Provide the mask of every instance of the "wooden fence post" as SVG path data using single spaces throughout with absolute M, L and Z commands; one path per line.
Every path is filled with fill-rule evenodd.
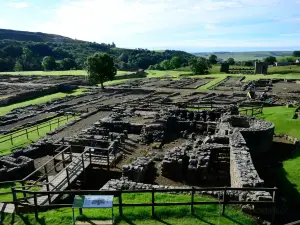
M 271 224 L 275 224 L 276 210 L 276 191 L 277 191 L 274 187 L 273 194 L 273 199 L 272 197 L 273 204 L 273 208 L 272 219 Z
M 120 190 L 119 195 L 119 213 L 120 217 L 123 217 L 122 200 L 122 190 Z
M 18 213 L 18 208 L 17 199 L 17 195 L 15 191 L 15 187 L 13 187 L 15 186 L 11 187 L 12 194 L 13 196 L 13 200 L 15 208 L 15 212 Z
M 69 172 L 68 168 L 66 168 L 66 172 L 67 178 L 68 186 L 70 186 L 70 183 Z
M 39 220 L 38 215 L 38 210 L 37 197 L 37 193 L 36 192 L 32 193 L 34 194 L 34 207 L 35 219 L 38 220 Z
M 62 160 L 63 168 L 65 168 L 65 163 L 64 150 L 62 153 Z
M 29 138 L 28 131 L 29 130 L 25 129 L 27 138 L 28 141 Z
M 156 216 L 155 215 L 155 205 L 154 207 L 155 201 L 155 194 L 154 196 L 155 192 L 153 188 L 152 191 L 152 217 Z
M 25 181 L 24 180 L 21 182 L 22 186 L 22 190 L 25 191 Z M 23 195 L 26 200 L 27 196 L 25 192 L 23 192 Z
M 194 187 L 192 187 L 191 198 L 191 212 L 192 216 L 194 213 L 194 191 L 195 193 Z
M 86 174 L 85 167 L 83 153 L 81 156 L 83 171 L 84 178 L 84 182 L 86 182 Z
M 52 131 L 52 128 L 51 121 L 49 121 L 50 131 Z
M 60 124 L 60 118 L 58 118 L 58 128 Z
M 39 129 L 37 124 L 37 132 L 39 136 L 40 134 L 39 133 Z
M 44 168 L 46 176 L 46 181 L 47 183 L 46 184 L 47 192 L 49 192 L 48 195 L 48 200 L 50 205 L 51 203 L 51 197 L 50 192 L 49 181 L 47 167 L 45 164 Z
M 10 137 L 11 143 L 13 146 L 13 139 L 11 134 Z
M 223 195 L 223 199 L 222 212 L 222 216 L 224 216 L 225 212 L 226 198 L 226 186 L 224 189 Z

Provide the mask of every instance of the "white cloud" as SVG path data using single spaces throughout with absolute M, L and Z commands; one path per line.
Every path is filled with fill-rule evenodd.
M 194 30 L 200 31 L 204 34 L 218 34 L 222 31 L 229 33 L 231 28 L 230 23 L 244 20 L 253 20 L 253 18 L 269 18 L 279 14 L 272 10 L 280 0 L 191 0 L 108 0 L 104 1 L 94 0 L 74 0 L 64 2 L 52 12 L 49 20 L 45 21 L 41 24 L 36 24 L 35 30 L 39 30 L 44 32 L 60 34 L 74 38 L 92 41 L 103 42 L 110 42 L 115 41 L 118 46 L 136 46 L 141 47 L 150 46 L 150 42 L 154 39 L 159 40 L 162 38 L 172 40 L 175 34 L 178 38 L 184 29 L 188 33 Z M 230 24 L 223 29 L 223 23 Z M 237 34 L 239 29 L 234 28 Z M 162 33 L 167 33 L 162 37 Z M 223 39 L 221 44 L 224 45 Z M 241 24 L 241 29 L 244 29 Z
M 30 4 L 27 2 L 9 2 L 8 5 L 9 7 L 16 8 L 25 8 L 29 7 Z

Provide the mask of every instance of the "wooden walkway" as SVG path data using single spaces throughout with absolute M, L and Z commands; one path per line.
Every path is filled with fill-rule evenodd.
M 48 176 L 49 184 L 50 185 L 43 185 L 40 190 L 41 191 L 62 191 L 68 188 L 69 185 L 75 181 L 90 164 L 90 162 L 89 157 L 83 156 L 84 158 L 84 165 L 82 165 L 81 153 L 73 153 L 73 159 L 71 163 L 65 168 L 56 175 L 54 176 Z M 60 195 L 55 194 L 51 194 L 48 196 L 38 196 L 37 199 L 37 204 L 42 205 L 49 205 L 49 201 L 50 199 L 50 204 L 56 200 L 59 196 Z M 29 199 L 30 204 L 34 204 L 34 199 Z

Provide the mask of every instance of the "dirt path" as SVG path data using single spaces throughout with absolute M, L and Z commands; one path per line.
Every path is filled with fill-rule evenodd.
M 78 133 L 82 130 L 87 128 L 92 125 L 92 124 L 109 115 L 112 112 L 101 111 L 97 113 L 76 123 L 74 125 L 70 126 L 58 133 L 51 136 L 54 139 L 58 139 L 64 137 L 69 137 L 77 134 Z

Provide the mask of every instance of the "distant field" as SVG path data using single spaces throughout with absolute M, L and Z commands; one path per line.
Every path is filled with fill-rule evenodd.
M 296 73 L 300 73 L 300 66 L 292 65 L 290 66 L 277 66 L 277 67 L 275 66 L 269 67 L 268 72 L 268 74 L 283 74 Z
M 8 113 L 12 110 L 17 108 L 24 107 L 30 105 L 42 104 L 52 100 L 65 97 L 68 95 L 78 95 L 83 94 L 83 92 L 87 89 L 77 89 L 72 92 L 68 93 L 65 93 L 61 92 L 45 96 L 33 99 L 19 103 L 13 104 L 8 106 L 0 107 L 0 116 Z
M 48 76 L 55 76 L 72 75 L 87 75 L 87 72 L 84 70 L 71 70 L 69 71 L 31 71 L 13 72 L 0 72 L 0 75 L 6 75 L 4 74 L 11 75 L 31 75 Z M 117 71 L 117 75 L 128 74 L 132 73 L 133 72 L 123 71 Z
M 219 58 L 226 60 L 229 58 L 233 58 L 237 61 L 243 61 L 250 60 L 261 59 L 265 58 L 269 56 L 279 57 L 286 56 L 292 56 L 293 51 L 258 51 L 256 52 L 210 52 L 198 53 L 194 53 L 195 55 L 205 57 L 209 57 L 209 55 L 214 54 Z

